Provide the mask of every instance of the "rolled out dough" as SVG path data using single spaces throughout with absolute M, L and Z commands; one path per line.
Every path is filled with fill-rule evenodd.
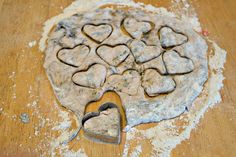
M 156 14 L 135 9 L 123 10 L 106 8 L 80 14 L 76 14 L 61 21 L 52 32 L 48 41 L 44 66 L 56 96 L 62 105 L 71 110 L 75 113 L 80 122 L 83 118 L 86 105 L 90 102 L 98 100 L 107 91 L 114 91 L 120 96 L 126 116 L 127 122 L 126 130 L 133 126 L 138 125 L 142 123 L 155 122 L 176 117 L 183 113 L 186 109 L 191 107 L 192 103 L 200 94 L 203 86 L 208 77 L 207 51 L 208 47 L 205 40 L 190 27 L 185 23 L 175 18 L 166 15 Z

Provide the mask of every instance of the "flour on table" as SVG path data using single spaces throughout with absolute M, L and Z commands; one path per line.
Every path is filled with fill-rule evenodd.
M 84 109 L 89 102 L 98 100 L 107 91 L 115 91 L 120 97 L 126 114 L 127 124 L 126 129 L 142 123 L 158 122 L 164 119 L 168 119 L 173 118 L 185 112 L 186 108 L 190 108 L 193 101 L 197 98 L 201 91 L 194 89 L 192 85 L 195 84 L 202 87 L 208 77 L 207 54 L 207 46 L 206 41 L 186 24 L 176 18 L 160 14 L 155 14 L 132 8 L 129 11 L 120 9 L 100 9 L 90 12 L 86 12 L 82 14 L 76 14 L 59 22 L 57 26 L 50 36 L 47 48 L 45 52 L 46 56 L 44 66 L 53 88 L 56 95 L 61 104 L 75 113 L 80 123 L 84 114 Z M 163 63 L 167 73 L 162 74 L 157 64 L 156 69 L 146 66 L 144 70 L 143 63 L 147 63 L 158 57 Z M 150 35 L 156 45 L 152 46 L 146 44 L 143 40 L 144 34 L 148 35 L 152 31 Z M 147 77 L 147 72 L 151 70 L 156 74 L 156 80 Z M 145 91 L 152 97 L 146 99 Z M 68 39 L 64 44 L 61 39 Z M 123 29 L 127 31 L 128 35 L 121 30 Z M 93 29 L 87 28 L 89 24 Z M 160 32 L 160 36 L 158 40 L 158 32 Z M 89 30 L 93 33 L 84 32 Z M 150 22 L 154 25 L 152 28 Z M 82 49 L 77 47 L 85 47 Z
M 37 43 L 35 40 L 30 42 L 29 41 L 28 45 L 30 48 L 34 47 Z
M 173 149 L 184 140 L 188 139 L 190 136 L 191 130 L 195 128 L 204 114 L 208 109 L 221 101 L 221 96 L 219 91 L 223 86 L 223 82 L 224 78 L 223 73 L 224 64 L 226 60 L 226 51 L 222 49 L 213 41 L 209 40 L 211 47 L 211 51 L 209 60 L 210 76 L 202 92 L 202 96 L 197 98 L 189 111 L 181 115 L 180 117 L 173 119 L 160 122 L 157 126 L 150 128 L 146 130 L 139 130 L 134 128 L 131 132 L 127 132 L 126 136 L 127 140 L 125 145 L 127 146 L 125 149 L 126 151 L 129 150 L 129 143 L 139 138 L 140 143 L 145 139 L 149 139 L 151 143 L 153 149 L 152 156 L 155 157 L 155 156 L 162 157 L 170 156 L 172 149 Z M 182 126 L 178 126 L 176 122 L 183 124 Z M 200 87 L 199 86 L 195 86 L 196 90 Z
M 65 151 L 61 153 L 62 155 L 62 157 L 88 157 L 84 151 L 83 149 L 79 149 L 78 151 L 72 151 L 67 148 L 62 151 Z
M 139 157 L 142 151 L 142 147 L 143 146 L 139 145 L 137 146 L 136 146 L 134 151 L 130 154 L 130 157 Z
M 121 98 L 125 110 L 128 125 L 126 127 L 127 135 L 125 151 L 129 150 L 129 142 L 137 139 L 149 139 L 153 148 L 152 156 L 169 156 L 172 149 L 183 140 L 189 138 L 191 130 L 195 127 L 206 110 L 211 106 L 220 101 L 220 95 L 219 91 L 222 87 L 222 81 L 223 79 L 222 70 L 225 59 L 225 52 L 212 42 L 207 53 L 208 46 L 205 40 L 194 31 L 200 32 L 201 28 L 197 18 L 195 14 L 183 15 L 177 20 L 178 15 L 169 12 L 164 8 L 156 8 L 150 5 L 146 5 L 128 0 L 94 1 L 90 2 L 79 0 L 73 3 L 61 15 L 57 16 L 46 22 L 44 34 L 40 42 L 40 47 L 46 54 L 45 66 L 50 81 L 57 97 L 61 104 L 73 111 L 80 122 L 83 117 L 83 112 L 87 102 L 97 100 L 108 90 L 112 90 L 118 93 Z M 70 49 L 72 50 L 78 45 L 84 45 L 89 46 L 90 50 L 88 56 L 81 62 L 82 64 L 74 66 L 60 62 L 56 56 L 57 52 Z M 105 80 L 103 83 L 104 77 L 94 82 L 92 74 L 86 77 L 83 84 L 70 81 L 72 76 L 76 76 L 73 74 L 88 72 L 90 67 L 98 64 L 105 67 Z M 156 81 L 147 79 L 145 80 L 149 84 L 142 83 L 142 78 L 137 77 L 137 82 L 133 84 L 135 88 L 129 86 L 133 74 L 143 76 L 145 69 L 156 70 L 155 73 L 171 77 Z M 106 47 L 105 51 L 113 50 L 118 45 L 122 45 L 127 46 L 130 50 L 129 54 L 120 52 L 121 56 L 114 53 L 107 55 L 102 54 L 98 55 L 96 47 L 102 46 Z M 136 40 L 146 50 L 148 46 L 159 46 L 156 54 L 150 51 L 150 57 L 140 50 L 130 49 L 131 43 Z M 125 11 L 121 9 L 96 9 L 105 4 L 111 4 L 126 5 L 130 7 L 134 7 L 132 11 Z M 159 122 L 158 126 L 145 130 L 139 130 L 131 127 L 147 122 Z M 177 120 L 186 122 L 186 125 L 181 126 L 184 130 L 179 133 L 179 127 L 174 125 Z M 95 31 L 91 34 L 81 29 L 92 22 L 92 26 L 88 29 Z M 189 4 L 183 1 L 186 12 L 194 12 Z M 166 87 L 158 91 L 154 86 L 160 84 Z M 50 36 L 49 32 L 54 25 L 58 25 L 56 29 Z M 150 94 L 151 100 L 146 98 L 145 91 Z M 154 36 L 156 32 L 161 31 L 159 38 Z M 217 67 L 212 64 L 213 60 L 219 63 Z M 216 53 L 213 54 L 207 54 L 211 49 Z M 49 35 L 48 45 L 44 44 Z M 122 31 L 119 27 L 123 20 Z M 130 15 L 131 17 L 124 19 L 125 15 Z M 180 115 L 180 118 L 170 119 Z M 136 154 L 139 154 L 139 149 L 137 148 Z M 142 10 L 152 11 L 152 13 L 148 12 Z M 165 48 L 169 50 L 164 53 Z M 215 69 L 217 73 L 212 74 Z M 168 119 L 170 120 L 160 121 L 163 119 Z M 184 66 L 177 66 L 182 63 Z M 115 13 L 116 18 L 112 18 Z M 171 83 L 171 78 L 175 81 Z M 187 108 L 190 112 L 185 112 Z M 124 29 L 126 33 L 122 34 Z M 173 61 L 168 63 L 169 59 Z M 184 92 L 187 95 L 180 94 Z M 112 25 L 112 29 L 108 26 Z M 133 27 L 139 25 L 141 27 Z M 137 52 L 134 56 L 133 52 Z M 206 56 L 210 56 L 209 60 Z M 208 72 L 208 65 L 210 68 Z
M 57 125 L 52 128 L 52 130 L 61 130 L 62 131 L 67 129 L 71 127 L 71 123 L 72 123 L 69 117 L 69 113 L 67 112 L 60 111 L 59 113 L 59 117 L 64 120 L 62 121 Z

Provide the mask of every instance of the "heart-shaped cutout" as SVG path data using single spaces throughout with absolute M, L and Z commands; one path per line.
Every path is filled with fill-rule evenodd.
M 171 50 L 166 52 L 163 55 L 163 60 L 166 66 L 167 72 L 170 74 L 185 74 L 193 71 L 194 69 L 194 65 L 191 59 L 188 59 L 190 58 L 180 56 L 176 51 Z
M 144 34 L 150 32 L 152 28 L 151 24 L 149 22 L 139 21 L 133 18 L 126 18 L 123 23 L 125 29 L 129 34 L 132 38 L 141 39 L 143 35 Z
M 151 60 L 157 57 L 161 54 L 162 50 L 161 47 L 157 46 L 147 46 L 143 41 L 137 40 L 133 40 L 131 44 L 130 44 L 132 55 L 133 53 L 136 62 L 139 63 L 143 63 Z
M 147 95 L 152 96 L 158 96 L 160 94 L 164 94 L 172 92 L 175 89 L 176 85 L 175 81 L 169 76 L 163 76 L 159 74 L 156 70 L 152 69 L 146 69 L 144 73 L 142 79 L 142 85 L 144 89 L 147 94 Z
M 122 62 L 129 56 L 130 52 L 129 48 L 127 46 L 123 45 L 112 46 L 106 45 L 101 45 L 101 46 L 97 48 L 97 55 L 107 63 L 111 65 L 112 66 L 117 66 Z
M 101 24 L 97 25 L 93 24 L 87 24 L 86 26 L 85 24 L 82 30 L 85 34 L 96 42 L 99 43 L 101 43 L 111 35 L 113 29 L 111 25 L 107 24 Z
M 160 30 L 160 41 L 163 48 L 169 48 L 174 46 L 178 46 L 183 44 L 187 42 L 188 40 L 187 36 L 186 36 L 181 33 L 175 32 L 172 28 L 168 27 L 162 27 Z
M 137 94 L 138 90 L 138 89 L 140 85 L 141 76 L 139 74 L 136 70 L 127 70 L 121 75 L 118 74 L 112 75 L 108 78 L 108 84 L 112 87 L 113 87 L 115 91 L 128 94 L 129 95 L 133 95 Z
M 92 88 L 100 88 L 104 84 L 106 77 L 106 75 L 107 71 L 105 66 L 99 64 L 95 64 L 91 66 L 90 67 L 87 71 L 81 71 L 77 72 L 72 76 L 72 80 L 75 84 L 83 87 Z
M 70 49 L 71 48 L 65 48 L 60 50 L 57 54 L 58 59 L 62 62 L 68 65 L 74 66 L 75 67 L 79 67 L 83 62 L 88 55 L 90 51 L 90 48 L 88 46 L 84 45 L 79 45 L 74 48 Z
M 82 121 L 83 128 L 85 136 L 95 141 L 113 143 L 118 144 L 121 142 L 120 141 L 121 119 L 119 110 L 115 104 L 111 103 L 106 103 L 99 107 L 98 112 L 93 112 L 87 113 L 84 117 Z

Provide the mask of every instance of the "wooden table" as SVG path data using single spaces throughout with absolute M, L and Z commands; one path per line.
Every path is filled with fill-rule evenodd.
M 55 137 L 47 121 L 45 127 L 40 128 L 40 134 L 36 136 L 35 127 L 42 123 L 42 118 L 52 121 L 58 121 L 60 118 L 57 113 L 57 109 L 54 104 L 56 100 L 49 82 L 43 68 L 44 54 L 39 52 L 38 47 L 29 48 L 28 43 L 33 40 L 39 40 L 42 32 L 42 25 L 47 19 L 60 13 L 64 7 L 70 4 L 73 0 L 0 0 L 0 28 L 1 32 L 0 43 L 0 107 L 3 111 L 0 110 L 0 156 L 40 156 L 38 155 L 48 148 L 45 135 Z M 192 131 L 190 139 L 182 142 L 172 153 L 172 157 L 200 157 L 234 157 L 236 153 L 236 53 L 236 0 L 194 0 L 190 3 L 195 7 L 200 19 L 203 28 L 210 32 L 210 38 L 217 42 L 220 46 L 227 50 L 227 60 L 224 73 L 226 78 L 224 82 L 224 87 L 222 91 L 223 102 L 207 112 L 197 128 Z M 120 146 L 110 145 L 99 145 L 87 140 L 81 139 L 81 143 L 73 141 L 73 145 L 80 145 L 82 143 L 88 156 L 117 156 L 122 153 L 124 140 Z M 152 4 L 158 6 L 167 6 L 171 3 L 167 0 L 143 0 L 143 2 Z M 30 116 L 30 123 L 25 124 L 20 121 L 19 117 L 21 113 L 28 113 Z M 108 92 L 101 101 L 109 100 L 119 103 L 119 98 Z M 140 155 L 145 157 L 145 152 Z M 43 150 L 38 149 L 43 148 Z

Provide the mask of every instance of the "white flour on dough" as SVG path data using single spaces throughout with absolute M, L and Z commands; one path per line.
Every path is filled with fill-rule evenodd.
M 135 139 L 139 139 L 140 144 L 144 139 L 149 139 L 153 148 L 152 157 L 165 157 L 170 156 L 171 151 L 179 144 L 184 140 L 188 139 L 190 136 L 191 130 L 195 128 L 206 111 L 213 106 L 221 101 L 220 89 L 223 87 L 223 82 L 224 78 L 223 73 L 224 64 L 226 60 L 226 51 L 220 48 L 215 42 L 209 41 L 212 45 L 212 51 L 209 59 L 210 65 L 209 63 L 210 69 L 210 76 L 208 81 L 205 85 L 204 89 L 200 97 L 196 99 L 190 111 L 184 114 L 177 118 L 170 120 L 163 121 L 158 123 L 158 125 L 152 128 L 145 130 L 140 130 L 133 128 L 131 132 L 127 132 L 126 139 L 127 137 L 126 145 L 128 148 L 124 148 L 127 152 L 129 148 L 129 143 Z M 128 153 L 124 152 L 123 157 L 126 157 Z M 177 125 L 177 122 L 184 125 L 181 126 Z
M 221 101 L 220 89 L 223 87 L 223 69 L 224 63 L 226 59 L 226 52 L 218 46 L 213 41 L 209 41 L 210 45 L 212 45 L 210 50 L 214 51 L 214 54 L 210 52 L 209 57 L 209 77 L 207 82 L 205 85 L 200 97 L 196 99 L 189 112 L 185 113 L 179 117 L 174 119 L 159 122 L 157 126 L 151 128 L 146 130 L 139 130 L 133 127 L 126 135 L 126 142 L 123 156 L 128 156 L 129 147 L 129 143 L 135 140 L 140 139 L 140 144 L 143 139 L 149 139 L 153 148 L 152 156 L 159 156 L 163 157 L 170 156 L 171 150 L 175 148 L 177 144 L 184 140 L 189 138 L 192 129 L 196 127 L 200 119 L 208 109 Z M 64 10 L 64 13 L 50 19 L 45 23 L 44 32 L 40 41 L 40 50 L 44 51 L 46 47 L 46 43 L 49 33 L 53 26 L 63 19 L 72 15 L 79 12 L 84 12 L 88 10 L 94 10 L 106 4 L 112 4 L 125 5 L 133 7 L 145 9 L 151 11 L 155 13 L 160 13 L 165 14 L 169 16 L 175 17 L 175 14 L 169 12 L 164 8 L 156 8 L 150 5 L 144 5 L 140 3 L 136 3 L 130 0 L 93 0 L 89 1 L 85 0 L 77 0 Z M 200 25 L 196 16 L 189 17 L 184 14 L 181 18 L 186 20 L 191 21 L 192 26 L 197 32 L 201 31 Z M 176 121 L 183 122 L 184 126 L 177 126 Z M 130 154 L 140 154 L 141 149 L 137 149 L 137 153 L 134 152 Z M 199 86 L 197 86 L 194 88 L 201 90 Z M 186 9 L 190 7 L 185 4 Z

